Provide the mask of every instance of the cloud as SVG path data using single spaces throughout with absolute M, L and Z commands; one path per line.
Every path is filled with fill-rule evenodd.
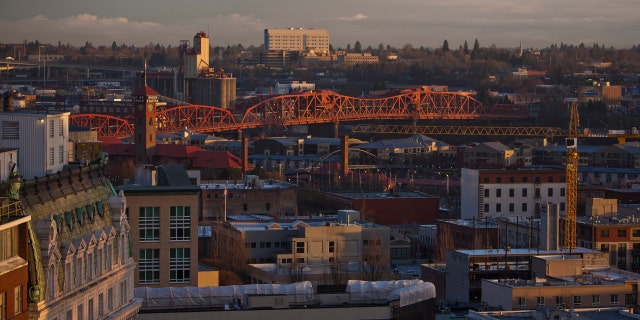
M 349 17 L 339 17 L 335 20 L 346 21 L 356 21 L 365 20 L 369 18 L 365 15 L 361 13 L 358 13 L 354 15 Z

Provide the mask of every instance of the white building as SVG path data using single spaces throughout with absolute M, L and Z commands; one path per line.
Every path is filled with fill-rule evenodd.
M 264 43 L 265 51 L 307 51 L 312 50 L 317 53 L 327 54 L 329 51 L 330 40 L 329 33 L 326 29 L 315 29 L 293 28 L 285 28 L 281 29 L 264 29 Z
M 286 94 L 291 93 L 311 90 L 315 90 L 315 84 L 313 83 L 308 83 L 305 81 L 299 82 L 301 81 L 290 81 L 292 82 L 281 83 L 277 83 L 277 94 Z
M 530 216 L 538 217 L 543 207 L 549 203 L 560 204 L 560 214 L 564 214 L 566 199 L 566 174 L 564 169 L 549 169 L 536 167 L 523 169 L 475 169 L 463 168 L 461 178 L 461 219 L 468 219 L 489 217 Z
M 57 112 L 27 111 L 22 110 L 18 111 L 8 111 L 0 112 L 0 148 L 17 148 L 17 163 L 23 178 L 27 180 L 62 171 L 64 166 L 68 164 L 68 130 L 69 112 Z

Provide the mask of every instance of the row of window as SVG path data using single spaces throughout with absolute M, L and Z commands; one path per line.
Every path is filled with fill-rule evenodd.
M 120 297 L 119 306 L 115 305 L 114 289 L 110 287 L 107 291 L 107 299 L 106 310 L 105 308 L 104 293 L 98 293 L 98 299 L 97 310 L 95 307 L 95 302 L 93 298 L 88 299 L 86 313 L 85 312 L 85 304 L 83 303 L 78 304 L 76 310 L 76 315 L 75 319 L 80 320 L 84 320 L 86 315 L 88 320 L 100 319 L 115 310 L 121 306 L 126 304 L 128 300 L 127 293 L 129 289 L 127 280 L 123 280 L 120 284 Z M 66 309 L 65 320 L 73 320 L 74 318 L 73 309 Z
M 591 295 L 591 306 L 596 307 L 600 306 L 600 295 Z M 526 301 L 526 297 L 517 297 L 517 308 L 527 308 Z M 545 296 L 536 296 L 536 307 L 545 307 Z M 582 306 L 583 300 L 583 296 L 573 296 L 573 302 L 572 306 Z M 619 305 L 619 295 L 615 294 L 610 294 L 610 305 Z M 564 296 L 555 296 L 555 306 L 565 306 Z M 625 297 L 626 301 L 631 304 L 635 304 L 635 295 L 627 294 Z
M 140 249 L 138 263 L 139 277 L 138 284 L 160 284 L 160 249 Z M 187 283 L 191 281 L 190 276 L 190 248 L 171 248 L 169 256 L 169 283 Z
M 524 183 L 528 183 L 529 177 L 527 176 L 522 176 L 520 182 Z M 548 176 L 547 178 L 547 182 L 552 183 L 556 180 L 553 176 Z M 542 179 L 539 175 L 534 178 L 535 183 L 541 183 Z M 502 177 L 495 177 L 495 183 L 502 183 Z M 508 180 L 509 183 L 515 183 L 516 181 L 515 177 L 509 177 Z M 559 182 L 566 182 L 566 177 L 562 176 L 558 178 Z M 490 177 L 484 177 L 484 183 L 490 183 L 491 181 Z
M 600 236 L 603 238 L 609 238 L 610 236 L 610 232 L 615 232 L 616 230 L 603 229 L 601 230 L 600 231 Z M 617 235 L 619 238 L 623 238 L 627 236 L 627 229 L 617 229 Z M 632 229 L 631 232 L 632 233 L 632 237 L 640 237 L 640 229 Z
M 495 198 L 502 198 L 502 189 L 498 188 L 499 189 L 495 189 Z M 521 197 L 528 197 L 528 188 L 522 188 L 521 193 Z M 511 187 L 508 191 L 508 197 L 515 197 L 515 189 Z M 552 197 L 554 196 L 554 188 L 547 188 L 547 196 Z M 487 198 L 491 197 L 491 189 L 484 189 L 484 197 Z M 535 197 L 541 197 L 541 192 L 540 188 L 535 188 Z M 563 197 L 566 195 L 566 190 L 563 186 L 560 190 L 560 196 Z
M 174 241 L 188 241 L 192 238 L 190 236 L 191 230 L 191 211 L 189 206 L 172 206 L 169 210 L 169 240 Z M 140 242 L 149 242 L 160 241 L 160 207 L 139 207 L 139 236 Z

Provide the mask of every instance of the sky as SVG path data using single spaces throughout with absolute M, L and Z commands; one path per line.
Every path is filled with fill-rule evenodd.
M 88 41 L 96 46 L 116 44 L 143 46 L 149 43 L 176 46 L 183 40 L 192 41 L 195 34 L 200 31 L 207 32 L 213 46 L 241 45 L 262 45 L 264 28 L 305 28 L 328 29 L 333 48 L 343 48 L 359 40 L 364 48 L 370 45 L 375 48 L 380 44 L 401 48 L 408 44 L 417 47 L 438 48 L 447 40 L 450 48 L 455 49 L 467 41 L 471 48 L 476 38 L 482 47 L 494 46 L 508 48 L 544 48 L 554 44 L 595 44 L 624 48 L 640 44 L 640 0 L 355 0 L 60 0 L 0 0 L 0 43 L 17 43 L 36 41 L 52 44 L 60 43 L 81 46 Z

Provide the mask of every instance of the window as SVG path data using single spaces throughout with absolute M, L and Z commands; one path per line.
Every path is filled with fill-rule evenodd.
M 574 296 L 573 299 L 573 306 L 581 306 L 581 296 Z
M 513 203 L 509 203 L 509 212 L 514 212 L 515 208 L 515 204 Z
M 524 176 L 523 178 L 522 176 L 522 181 L 523 183 L 527 183 L 528 181 L 528 177 Z
M 490 208 L 488 203 L 485 203 L 484 206 L 484 212 L 489 212 Z
M 510 178 L 509 176 L 509 182 L 511 183 L 515 183 L 515 177 L 511 176 Z
M 265 206 L 266 211 L 270 211 L 271 208 L 270 203 L 266 203 Z
M 335 243 L 334 241 L 330 241 L 329 244 L 329 245 L 328 249 L 330 253 L 336 252 L 335 251 Z
M 49 150 L 49 165 L 54 165 L 55 161 L 55 149 L 54 147 L 50 147 Z
M 496 192 L 496 197 L 500 198 L 501 196 L 501 189 L 497 189 Z
M 528 204 L 526 203 L 522 203 L 522 212 L 527 212 L 528 208 Z
M 502 183 L 502 181 L 501 177 L 496 177 L 496 183 Z
M 14 256 L 18 255 L 18 245 L 19 241 L 18 236 L 18 231 L 17 227 L 13 227 L 0 231 L 0 260 L 5 260 Z
M 304 253 L 305 251 L 305 243 L 303 242 L 296 242 L 296 253 Z
M 104 296 L 101 292 L 98 297 L 98 318 L 102 318 L 104 314 Z
M 77 320 L 83 320 L 83 315 L 84 317 L 83 310 L 83 304 L 79 304 L 77 308 Z
M 88 312 L 87 317 L 88 315 L 88 320 L 93 320 L 94 318 L 94 301 L 93 299 L 89 299 L 88 302 Z
M 58 147 L 58 163 L 63 163 L 64 161 L 64 145 L 63 147 L 62 145 Z
M 501 204 L 499 203 L 497 204 L 496 205 L 496 212 L 501 212 Z
M 248 210 L 248 206 L 245 202 L 243 205 L 243 211 L 247 211 Z
M 622 238 L 626 237 L 626 231 L 625 229 L 622 229 L 618 230 L 618 237 L 622 237 Z
M 527 197 L 527 190 L 529 189 L 523 188 L 522 191 L 522 197 Z
M 545 297 L 543 296 L 537 296 L 536 299 L 536 303 L 537 307 L 544 307 L 545 305 Z
M 632 232 L 632 237 L 640 237 L 640 229 L 633 229 Z
M 549 176 L 547 180 L 548 180 L 549 183 L 552 183 L 554 180 L 553 176 Z
M 560 196 L 564 197 L 565 195 L 566 197 L 566 189 L 564 188 L 560 188 Z
M 49 123 L 49 137 L 52 138 L 54 137 L 54 131 L 55 129 L 54 124 L 54 120 L 50 120 Z
M 113 303 L 113 288 L 109 288 L 108 290 L 107 307 L 107 308 L 109 312 L 113 311 L 114 306 Z
M 509 190 L 509 197 L 514 197 L 515 193 L 515 189 L 511 188 Z
M 3 121 L 2 124 L 2 139 L 13 139 L 11 140 L 19 139 L 19 122 L 15 121 Z
M 73 315 L 72 310 L 67 310 L 66 313 L 66 320 L 73 320 Z
M 160 207 L 140 207 L 139 226 L 139 234 L 140 242 L 159 241 L 160 239 Z
M 538 198 L 539 198 L 541 193 L 540 192 L 540 188 L 535 188 L 535 197 Z
M 15 309 L 14 315 L 17 315 L 23 312 L 23 293 L 22 286 L 18 286 L 14 288 L 14 311 Z
M 561 296 L 556 296 L 555 298 L 556 302 L 556 306 L 562 306 L 564 305 L 563 301 L 563 297 Z
M 190 240 L 190 226 L 191 222 L 190 215 L 190 206 L 171 206 L 170 209 L 170 240 L 175 241 L 186 241 Z
M 551 197 L 553 196 L 553 188 L 548 188 L 548 196 Z
M 601 237 L 604 238 L 609 238 L 609 230 L 601 230 L 600 233 L 601 233 Z
M 486 198 L 490 197 L 490 191 L 489 189 L 485 189 L 484 192 L 484 197 Z
M 140 256 L 138 262 L 139 278 L 138 284 L 158 284 L 160 281 L 160 249 L 141 249 L 139 252 Z
M 171 248 L 170 251 L 170 283 L 186 283 L 190 282 L 190 248 Z
M 0 320 L 5 320 L 7 319 L 6 308 L 6 297 L 4 292 L 0 293 Z
M 64 120 L 62 119 L 60 119 L 58 129 L 58 134 L 61 138 L 64 134 Z
M 518 297 L 518 302 L 517 307 L 520 308 L 525 308 L 526 306 L 526 299 L 523 297 Z
M 598 295 L 592 295 L 592 306 L 600 306 L 600 296 Z
M 614 294 L 612 294 L 610 298 L 611 299 L 610 302 L 611 305 L 618 305 L 619 301 L 618 299 L 618 295 Z

